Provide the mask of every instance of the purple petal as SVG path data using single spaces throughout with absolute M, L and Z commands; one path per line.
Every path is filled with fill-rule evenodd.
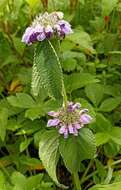
M 47 25 L 46 29 L 45 27 L 45 32 L 48 33 L 49 32 L 53 33 L 53 30 L 51 26 L 49 25 Z
M 81 104 L 79 103 L 75 103 L 73 106 L 74 109 L 80 109 L 81 108 Z
M 74 136 L 78 136 L 78 131 L 75 127 L 74 130 Z
M 64 134 L 66 129 L 66 126 L 61 126 L 61 129 L 60 127 L 59 132 L 60 134 Z
M 27 44 L 31 43 L 28 41 L 30 41 L 30 37 L 34 32 L 33 28 L 32 27 L 28 27 L 25 31 L 25 32 L 22 37 L 22 42 L 23 42 Z
M 78 123 L 75 123 L 73 124 L 76 129 L 80 129 L 81 127 L 82 126 Z
M 34 32 L 37 33 L 42 33 L 43 31 L 43 27 L 39 25 L 36 25 L 35 29 L 34 27 Z
M 61 28 L 61 32 L 65 33 L 63 34 L 68 34 L 73 33 L 72 28 L 71 30 L 71 26 L 67 21 L 63 20 L 61 20 L 57 23 L 59 24 Z
M 49 24 L 45 29 L 45 33 L 47 38 L 51 38 L 53 33 L 53 30 L 51 26 Z
M 47 113 L 49 114 L 47 115 L 54 117 L 58 117 L 59 116 L 59 112 L 51 111 Z
M 45 33 L 43 32 L 41 33 L 37 36 L 37 40 L 39 41 L 43 41 L 46 37 Z
M 58 119 L 51 119 L 49 120 L 48 121 L 47 126 L 49 127 L 53 126 L 57 126 L 60 122 L 60 120 Z
M 72 112 L 74 110 L 73 107 L 74 103 L 73 102 L 69 102 L 68 104 L 68 108 L 67 108 L 69 112 Z
M 81 114 L 80 120 L 82 123 L 83 124 L 89 124 L 91 122 L 92 118 L 91 116 L 87 114 L 83 114 L 82 116 Z
M 74 134 L 74 129 L 71 123 L 70 125 L 69 123 L 68 128 L 70 134 Z
M 64 138 L 68 138 L 68 129 L 66 128 L 64 132 Z

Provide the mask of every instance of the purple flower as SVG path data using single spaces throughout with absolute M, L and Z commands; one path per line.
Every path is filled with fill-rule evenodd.
M 60 120 L 58 119 L 51 119 L 49 120 L 48 121 L 47 126 L 49 127 L 53 126 L 57 126 L 60 122 Z
M 41 14 L 37 17 L 35 19 L 32 23 L 31 26 L 26 29 L 24 35 L 23 33 L 22 42 L 23 42 L 29 45 L 30 45 L 35 42 L 40 41 L 42 41 L 46 39 L 49 39 L 55 36 L 63 37 L 68 34 L 72 33 L 71 25 L 66 21 L 61 19 L 63 19 L 63 13 L 61 12 L 53 12 L 49 14 L 46 12 L 43 14 Z
M 54 119 L 52 119 L 48 120 L 47 126 L 49 127 L 56 126 L 58 129 L 59 127 L 59 134 L 63 134 L 64 136 L 64 138 L 66 138 L 70 135 L 78 136 L 78 131 L 87 124 L 89 124 L 91 122 L 92 118 L 88 113 L 87 115 L 88 110 L 86 109 L 81 109 L 81 104 L 79 103 L 68 102 L 67 108 L 66 111 L 64 107 L 63 107 L 58 111 L 57 112 L 51 111 L 47 114 L 50 116 L 54 117 Z
M 82 114 L 80 118 L 81 123 L 84 124 L 89 124 L 91 122 L 92 118 L 90 115 L 86 114 Z
M 72 28 L 71 30 L 71 26 L 67 21 L 63 20 L 59 20 L 61 21 L 58 21 L 58 26 L 59 24 L 60 28 L 58 28 L 58 32 L 59 36 L 60 36 L 73 33 Z

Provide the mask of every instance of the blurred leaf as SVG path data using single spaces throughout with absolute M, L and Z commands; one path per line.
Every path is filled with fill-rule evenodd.
M 8 118 L 8 110 L 5 108 L 4 108 L 0 110 L 0 136 L 2 140 L 3 142 L 4 140 L 6 135 L 6 131 Z
M 22 143 L 21 141 L 20 148 L 20 152 L 23 152 L 26 148 L 27 150 L 27 148 L 33 139 L 34 138 L 26 138 Z
M 67 39 L 74 44 L 73 47 L 74 48 L 78 49 L 85 52 L 85 53 L 90 55 L 91 54 L 95 53 L 95 50 L 93 49 L 91 39 L 89 35 L 87 34 L 89 33 L 87 33 L 80 28 L 77 28 L 73 34 L 68 36 Z
M 94 186 L 88 189 L 91 190 L 120 190 L 121 186 L 121 182 L 116 182 L 118 183 L 114 183 L 106 185 L 101 185 L 101 184 Z
M 96 166 L 98 173 L 99 178 L 100 176 L 102 183 L 105 177 L 106 177 L 106 173 L 107 173 L 105 169 L 104 168 L 103 164 L 97 159 L 95 160 L 96 164 Z
M 110 138 L 109 134 L 107 133 L 96 133 L 95 137 L 96 139 L 96 145 L 99 146 L 104 144 L 108 142 Z
M 99 80 L 95 78 L 96 77 L 88 73 L 73 73 L 69 75 L 65 75 L 64 80 L 65 78 L 64 82 L 65 80 L 65 85 L 67 89 L 67 90 L 69 93 L 73 91 L 74 90 L 81 88 L 87 85 L 87 84 L 99 82 Z
M 120 149 L 120 146 L 119 145 L 114 143 L 114 142 L 110 140 L 107 144 L 104 145 L 104 152 L 106 156 L 110 158 L 110 157 L 114 157 L 115 156 L 119 153 Z
M 102 85 L 98 84 L 90 84 L 86 86 L 85 91 L 87 96 L 95 106 L 98 106 L 101 101 L 103 97 L 104 92 L 103 87 Z
M 14 184 L 14 186 L 13 190 L 27 190 L 25 189 L 26 187 L 25 188 L 26 182 L 26 177 L 19 172 L 15 171 L 14 173 L 13 171 L 11 178 L 12 184 Z
M 28 179 L 27 177 L 26 184 L 26 190 L 32 190 L 38 187 L 38 186 L 42 180 L 43 176 L 43 174 L 37 174 L 37 175 L 29 177 Z
M 109 133 L 111 139 L 116 143 L 120 145 L 121 145 L 121 128 L 119 127 L 114 127 Z
M 116 5 L 118 2 L 118 0 L 109 0 L 111 1 L 107 0 L 102 0 L 102 15 L 105 16 L 109 15 L 113 10 L 116 6 Z
M 16 96 L 11 96 L 7 97 L 8 102 L 13 106 L 23 108 L 30 108 L 34 106 L 35 104 L 35 102 L 31 96 L 25 93 L 17 93 Z
M 104 115 L 100 113 L 97 113 L 96 116 L 96 124 L 97 128 L 96 129 L 97 131 L 105 133 L 106 131 L 106 133 L 111 131 L 113 126 L 112 125 L 109 119 L 108 121 L 108 118 L 104 117 Z
M 109 112 L 113 110 L 118 107 L 121 103 L 121 97 L 116 97 L 114 98 L 109 98 L 103 101 L 99 108 L 99 110 L 105 112 Z

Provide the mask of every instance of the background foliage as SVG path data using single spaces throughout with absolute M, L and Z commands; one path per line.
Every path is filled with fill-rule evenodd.
M 72 180 L 69 172 L 75 170 L 75 166 L 79 168 L 80 181 L 84 190 L 120 190 L 121 188 L 121 95 L 121 0 L 60 0 L 62 1 L 54 0 L 1 0 L 0 3 L 0 190 L 44 190 L 59 189 L 52 181 L 46 172 L 38 156 L 38 149 L 39 141 L 43 138 L 49 140 L 55 131 L 49 132 L 46 128 L 47 112 L 51 110 L 56 110 L 59 106 L 59 102 L 49 98 L 47 92 L 40 86 L 41 89 L 38 97 L 33 96 L 31 92 L 31 81 L 34 46 L 26 47 L 21 41 L 21 37 L 25 29 L 31 22 L 37 13 L 47 10 L 49 11 L 60 10 L 64 12 L 66 19 L 70 21 L 73 27 L 74 33 L 66 38 L 61 42 L 62 66 L 64 73 L 64 81 L 69 100 L 77 101 L 81 103 L 83 107 L 87 107 L 94 119 L 93 123 L 88 127 L 94 132 L 97 146 L 97 151 L 94 158 L 89 160 L 92 156 L 88 149 L 87 140 L 90 135 L 86 136 L 89 132 L 84 130 L 85 138 L 82 143 L 74 142 L 72 151 L 76 149 L 83 152 L 84 157 L 81 163 L 78 163 L 78 155 L 71 151 L 72 155 L 76 161 L 73 166 L 70 159 L 71 156 L 66 156 L 63 148 L 67 145 L 66 150 L 70 150 L 69 143 L 64 144 L 60 139 L 60 151 L 65 160 L 59 160 L 57 171 L 57 175 L 60 182 L 69 186 L 69 189 L 73 189 Z M 50 149 L 45 145 L 43 149 L 41 147 L 39 152 L 40 158 L 43 151 L 56 149 L 58 155 L 58 143 L 55 138 Z M 51 172 L 55 170 L 56 163 L 52 164 L 53 156 L 46 165 L 51 168 Z M 54 88 L 54 96 L 59 96 Z M 63 161 L 66 165 L 67 169 L 63 166 Z M 57 176 L 52 172 L 53 178 Z M 69 141 L 74 141 L 70 137 Z

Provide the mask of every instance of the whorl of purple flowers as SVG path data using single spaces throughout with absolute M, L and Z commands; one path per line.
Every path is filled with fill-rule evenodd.
M 26 28 L 24 35 L 23 33 L 22 42 L 23 42 L 29 45 L 37 41 L 42 41 L 46 39 L 50 39 L 55 36 L 62 37 L 62 38 L 66 35 L 72 33 L 71 25 L 67 22 L 68 21 L 63 20 L 63 13 L 61 12 L 53 12 L 49 14 L 48 12 L 43 13 L 45 14 L 41 14 L 37 17 L 36 17 L 31 26 Z
M 58 128 L 59 129 L 59 133 L 64 135 L 64 138 L 67 138 L 69 134 L 71 134 L 75 136 L 78 136 L 78 132 L 80 128 L 84 127 L 85 125 L 90 123 L 92 119 L 92 118 L 88 113 L 87 115 L 88 109 L 81 109 L 81 107 L 80 103 L 75 103 L 75 104 L 72 102 L 68 102 L 68 105 L 66 110 L 63 108 L 56 112 L 52 111 L 49 112 L 48 115 L 53 117 L 53 119 L 48 120 L 47 126 L 50 127 L 54 126 Z

